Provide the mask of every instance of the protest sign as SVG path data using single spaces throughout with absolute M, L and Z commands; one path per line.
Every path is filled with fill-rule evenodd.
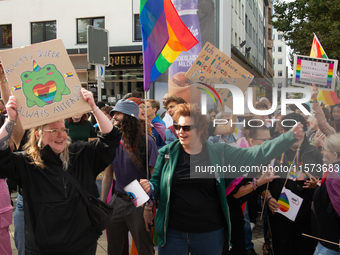
M 334 91 L 335 87 L 336 79 L 336 75 L 338 63 L 338 60 L 321 58 L 315 58 L 307 56 L 295 55 L 294 58 L 294 71 L 292 84 L 299 86 L 310 86 L 314 83 L 319 89 L 324 90 Z
M 128 195 L 130 199 L 134 204 L 137 208 L 138 207 L 142 205 L 150 199 L 149 197 L 144 190 L 137 180 L 135 180 L 131 182 L 131 183 L 124 187 L 124 190 Z
M 13 49 L 1 51 L 0 56 L 12 95 L 16 97 L 18 106 L 18 117 L 20 118 L 23 128 L 26 129 L 64 119 L 78 114 L 82 114 L 91 111 L 91 107 L 83 98 L 81 92 L 81 84 L 78 78 L 61 39 L 57 39 L 49 41 Z
M 235 61 L 222 52 L 208 41 L 202 49 L 196 60 L 188 71 L 185 76 L 192 81 L 195 85 L 204 89 L 209 88 L 211 91 L 215 86 L 215 84 L 228 84 L 236 86 L 241 89 L 244 94 L 254 77 Z M 232 109 L 232 94 L 228 89 L 215 89 L 221 100 L 222 104 Z M 190 98 L 191 102 L 198 99 L 194 98 Z
M 276 212 L 281 214 L 294 222 L 301 206 L 303 199 L 289 190 L 284 187 L 283 186 L 278 202 L 280 205 L 280 207 Z

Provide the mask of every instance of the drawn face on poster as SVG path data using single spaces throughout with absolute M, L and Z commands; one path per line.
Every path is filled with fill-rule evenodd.
M 8 81 L 9 86 L 8 88 L 16 98 L 18 103 L 18 114 L 24 129 L 42 125 L 70 117 L 77 114 L 82 113 L 89 112 L 91 109 L 88 103 L 83 99 L 80 91 L 82 87 L 64 46 L 61 39 L 49 41 L 18 48 L 1 51 L 0 56 Z

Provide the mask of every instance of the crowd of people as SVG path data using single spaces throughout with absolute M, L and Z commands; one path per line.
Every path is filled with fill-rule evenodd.
M 14 181 L 19 186 L 17 204 L 14 218 L 15 232 L 15 243 L 19 254 L 95 254 L 100 231 L 92 225 L 84 202 L 78 191 L 63 174 L 63 170 L 77 180 L 85 191 L 113 206 L 113 213 L 107 231 L 107 254 L 121 255 L 128 254 L 128 231 L 132 235 L 133 245 L 140 255 L 155 254 L 155 239 L 158 244 L 158 255 L 186 254 L 199 255 L 235 254 L 239 255 L 256 254 L 252 241 L 252 229 L 256 224 L 258 201 L 263 203 L 264 237 L 267 245 L 263 247 L 264 254 L 339 254 L 340 224 L 340 177 L 338 172 L 340 161 L 340 105 L 335 105 L 329 110 L 316 101 L 318 90 L 314 86 L 310 105 L 303 105 L 312 115 L 303 115 L 300 109 L 287 106 L 287 115 L 282 116 L 279 106 L 272 116 L 254 116 L 242 117 L 212 109 L 204 116 L 197 104 L 189 104 L 184 99 L 168 93 L 163 97 L 164 114 L 159 115 L 160 103 L 153 99 L 144 100 L 141 93 L 136 92 L 118 101 L 114 108 L 95 101 L 91 92 L 81 89 L 82 96 L 92 109 L 92 113 L 76 115 L 70 118 L 35 127 L 25 132 L 20 127 L 15 97 L 2 93 L 4 101 L 0 101 L 1 118 L 0 141 L 0 254 L 12 254 L 8 229 L 12 221 L 12 207 L 6 179 Z M 134 180 L 138 180 L 151 199 L 137 208 L 123 188 Z M 284 211 L 285 201 L 282 196 L 285 189 L 301 199 L 294 220 L 279 212 Z M 263 98 L 254 104 L 256 109 L 263 110 L 271 108 L 270 100 Z M 230 167 L 236 171 L 210 171 L 212 167 Z M 228 124 L 213 125 L 215 119 L 228 119 Z M 5 86 L 6 81 L 2 68 L 0 74 L 1 86 Z M 244 173 L 240 169 L 257 167 L 257 171 Z M 232 121 L 240 124 L 244 119 L 245 127 L 232 125 Z M 253 118 L 253 126 L 246 124 Z M 290 171 L 273 171 L 284 168 Z

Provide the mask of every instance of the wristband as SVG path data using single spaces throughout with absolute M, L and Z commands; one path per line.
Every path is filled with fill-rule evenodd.
M 3 78 L 5 79 L 0 82 L 4 83 L 8 81 L 7 78 Z
M 91 113 L 95 113 L 99 108 L 98 106 L 94 109 L 96 110 L 91 111 Z
M 310 103 L 318 103 L 317 99 L 312 99 L 314 100 L 310 100 Z
M 267 201 L 267 204 L 271 198 L 274 198 L 271 196 L 269 196 L 266 201 Z

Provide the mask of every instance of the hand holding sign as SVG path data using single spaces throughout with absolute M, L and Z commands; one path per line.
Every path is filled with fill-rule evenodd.
M 17 102 L 15 97 L 14 96 L 10 96 L 8 101 L 6 105 L 6 108 L 8 119 L 11 120 L 15 121 L 16 120 L 18 115 L 17 110 Z

